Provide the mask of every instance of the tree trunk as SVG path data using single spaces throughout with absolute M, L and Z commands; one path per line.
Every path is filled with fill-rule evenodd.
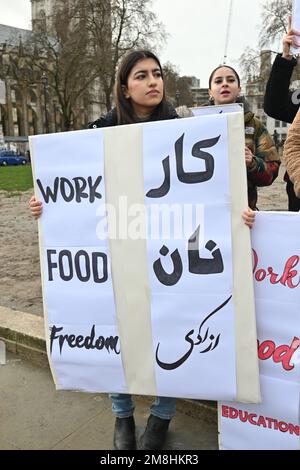
M 105 102 L 107 110 L 107 112 L 111 110 L 112 106 L 111 97 L 111 91 L 106 89 L 104 92 L 105 94 Z

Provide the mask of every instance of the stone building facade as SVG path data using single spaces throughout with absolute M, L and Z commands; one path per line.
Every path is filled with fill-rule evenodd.
M 63 116 L 58 100 L 47 81 L 47 75 L 40 70 L 35 69 L 32 65 L 30 57 L 26 55 L 26 43 L 30 42 L 30 37 L 47 23 L 47 30 L 51 31 L 52 14 L 55 3 L 61 0 L 31 0 L 32 14 L 32 31 L 0 24 L 0 148 L 3 144 L 3 135 L 6 146 L 14 145 L 21 151 L 28 149 L 28 135 L 63 131 Z M 79 101 L 73 128 L 84 128 L 89 120 L 95 119 L 102 111 L 100 105 L 92 101 L 88 107 L 85 101 Z M 64 3 L 72 0 L 64 0 Z
M 28 135 L 50 132 L 55 132 L 62 129 L 62 119 L 58 103 L 43 79 L 41 73 L 32 69 L 29 60 L 24 51 L 24 43 L 30 39 L 31 31 L 11 27 L 4 25 L 0 25 L 0 134 L 4 135 L 7 142 L 20 142 L 25 141 Z

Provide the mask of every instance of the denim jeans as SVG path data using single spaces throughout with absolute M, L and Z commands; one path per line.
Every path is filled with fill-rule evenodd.
M 115 416 L 120 418 L 124 418 L 132 416 L 134 412 L 135 406 L 132 399 L 132 396 L 127 394 L 110 394 L 109 396 L 112 402 L 112 411 Z M 156 397 L 150 408 L 150 413 L 153 415 L 162 419 L 166 419 L 170 420 L 175 414 L 176 410 L 176 398 L 164 397 Z

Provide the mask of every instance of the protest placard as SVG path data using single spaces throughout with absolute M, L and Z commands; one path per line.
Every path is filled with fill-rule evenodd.
M 32 137 L 30 141 L 33 158 L 36 196 L 43 202 L 44 210 L 39 226 L 43 286 L 48 352 L 57 388 L 211 399 L 237 399 L 254 403 L 260 399 L 249 229 L 243 223 L 240 212 L 247 207 L 246 175 L 244 165 L 244 132 L 243 113 L 228 114 Z

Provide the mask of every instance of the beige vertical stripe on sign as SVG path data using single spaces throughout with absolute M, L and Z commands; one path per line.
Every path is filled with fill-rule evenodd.
M 112 275 L 115 297 L 118 327 L 121 340 L 121 347 L 124 371 L 129 393 L 156 395 L 156 391 L 151 323 L 151 308 L 147 261 L 147 248 L 145 239 L 134 240 L 127 237 L 123 239 L 112 238 L 115 222 L 112 218 L 112 214 L 108 213 L 108 227 L 110 234 L 110 248 L 112 264 Z M 143 124 L 118 127 L 118 136 L 114 129 L 104 129 L 105 166 L 106 203 L 114 207 L 117 221 L 127 222 L 129 226 L 133 219 L 128 218 L 126 213 L 136 205 L 137 211 L 136 215 L 146 234 L 146 217 L 144 199 L 143 150 Z M 139 209 L 144 210 L 143 215 Z
M 237 383 L 237 397 L 236 401 L 257 403 L 261 400 L 260 393 L 259 373 L 257 349 L 257 339 L 254 294 L 251 254 L 251 243 L 249 230 L 242 221 L 241 212 L 247 208 L 248 204 L 245 192 L 240 189 L 247 185 L 245 164 L 244 117 L 242 113 L 228 114 L 228 132 L 230 163 L 230 177 L 232 212 L 232 242 L 233 264 L 233 296 L 235 311 L 236 337 Z

